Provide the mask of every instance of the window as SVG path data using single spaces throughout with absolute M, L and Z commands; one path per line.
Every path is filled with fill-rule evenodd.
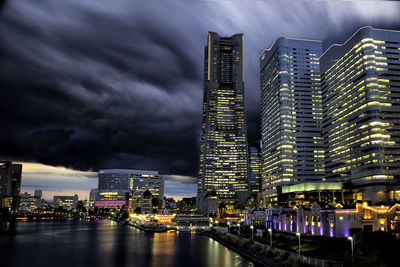
M 366 219 L 371 219 L 373 218 L 372 213 L 372 211 L 368 209 L 364 209 L 363 212 L 363 218 Z

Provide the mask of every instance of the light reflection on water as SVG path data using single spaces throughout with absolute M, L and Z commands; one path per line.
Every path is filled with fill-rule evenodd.
M 77 222 L 18 222 L 16 226 L 9 227 L 12 231 L 0 235 L 0 251 L 1 265 L 17 267 L 28 266 L 32 267 L 53 266 L 59 267 L 68 266 L 94 266 L 99 267 L 122 266 L 160 266 L 164 267 L 175 266 L 209 266 L 228 267 L 254 266 L 252 263 L 208 237 L 190 233 L 178 233 L 172 232 L 151 234 L 142 232 L 127 225 L 123 225 L 110 221 L 104 221 L 100 223 Z

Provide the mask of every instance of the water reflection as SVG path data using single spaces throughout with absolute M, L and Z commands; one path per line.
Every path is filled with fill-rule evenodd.
M 165 267 L 174 266 L 255 266 L 245 259 L 208 237 L 189 233 L 176 233 L 172 232 L 151 234 L 142 232 L 127 225 L 123 225 L 108 221 L 98 223 L 78 222 L 19 222 L 15 225 L 8 225 L 4 228 L 8 234 L 0 236 L 0 250 L 2 262 L 1 266 L 11 266 L 16 267 L 29 265 L 30 267 L 43 266 L 55 266 L 59 267 L 68 266 L 94 266 L 98 267 L 121 266 L 161 266 Z

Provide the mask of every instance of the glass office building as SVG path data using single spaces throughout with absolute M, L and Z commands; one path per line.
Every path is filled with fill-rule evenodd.
M 261 176 L 260 174 L 261 164 L 260 155 L 261 157 L 260 148 L 260 142 L 258 141 L 249 145 L 249 189 L 250 193 L 256 193 L 261 192 Z
M 290 185 L 307 182 L 320 182 L 324 180 L 324 156 L 322 134 L 322 102 L 319 84 L 319 63 L 318 59 L 322 52 L 322 41 L 292 39 L 281 37 L 276 39 L 272 46 L 261 53 L 260 64 L 261 108 L 262 174 L 262 187 L 264 204 L 268 206 L 276 205 L 282 186 Z
M 326 180 L 331 181 L 350 181 L 354 185 L 368 185 L 390 183 L 400 179 L 400 40 L 400 32 L 395 31 L 375 29 L 370 27 L 364 27 L 358 31 L 342 45 L 333 45 L 320 57 L 321 75 L 321 85 L 323 97 L 323 124 L 324 128 L 323 133 L 325 146 L 326 168 Z
M 204 77 L 204 91 L 200 159 L 198 182 L 198 204 L 208 192 L 215 191 L 220 199 L 228 201 L 245 201 L 248 194 L 248 156 L 247 137 L 244 108 L 243 56 L 243 34 L 236 34 L 230 37 L 222 37 L 213 32 L 208 32 L 208 44 L 205 48 Z
M 98 184 L 98 188 L 91 191 L 89 205 L 92 207 L 107 207 L 120 206 L 134 204 L 139 201 L 143 193 L 148 189 L 154 197 L 159 199 L 159 204 L 161 207 L 164 194 L 164 181 L 162 176 L 156 171 L 122 169 L 106 169 L 104 170 L 99 170 L 98 177 L 99 179 Z

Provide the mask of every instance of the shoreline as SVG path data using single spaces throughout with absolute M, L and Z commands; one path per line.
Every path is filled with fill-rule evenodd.
M 253 262 L 256 266 L 273 267 L 277 267 L 282 266 L 278 264 L 269 259 L 262 256 L 257 255 L 231 245 L 223 240 L 215 236 L 210 233 L 204 231 L 198 234 L 200 234 L 205 235 L 221 244 L 227 248 L 233 251 L 241 256 L 246 258 Z

